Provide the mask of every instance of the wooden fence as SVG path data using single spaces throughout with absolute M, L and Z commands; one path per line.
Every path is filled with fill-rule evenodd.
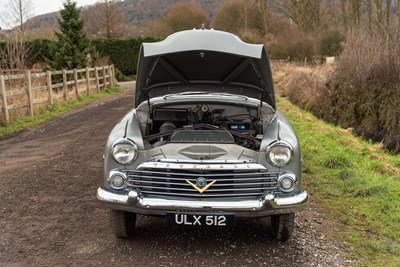
M 49 71 L 37 73 L 29 70 L 22 74 L 4 75 L 0 75 L 0 121 L 7 122 L 11 120 L 33 115 L 39 113 L 41 108 L 70 100 L 79 98 L 80 95 L 88 95 L 99 92 L 106 87 L 112 87 L 115 82 L 115 73 L 113 65 L 99 67 L 68 70 Z

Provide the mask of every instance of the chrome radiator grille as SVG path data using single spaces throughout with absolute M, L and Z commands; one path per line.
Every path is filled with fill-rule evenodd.
M 128 188 L 137 188 L 143 196 L 167 196 L 187 198 L 187 197 L 204 198 L 239 197 L 260 196 L 266 191 L 275 191 L 277 188 L 278 173 L 255 171 L 226 170 L 224 171 L 195 171 L 185 170 L 155 169 L 148 168 L 140 170 L 127 171 Z M 215 183 L 202 193 L 199 192 L 191 185 L 187 181 L 196 184 L 196 179 L 204 177 L 208 184 L 215 180 Z

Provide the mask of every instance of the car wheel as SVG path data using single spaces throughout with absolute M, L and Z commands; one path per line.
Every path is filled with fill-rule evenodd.
M 110 210 L 110 219 L 111 225 L 115 235 L 119 238 L 126 238 L 132 236 L 134 233 L 136 221 L 136 213 L 128 212 L 117 210 Z
M 289 214 L 275 215 L 271 216 L 271 220 L 272 232 L 274 238 L 280 241 L 286 241 L 291 237 L 294 226 L 294 220 L 295 216 L 294 212 Z

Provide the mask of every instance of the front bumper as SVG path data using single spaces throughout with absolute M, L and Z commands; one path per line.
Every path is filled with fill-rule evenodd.
M 164 215 L 169 212 L 191 212 L 204 213 L 217 212 L 234 214 L 238 217 L 260 217 L 279 214 L 294 213 L 302 210 L 306 207 L 308 200 L 308 195 L 306 191 L 300 193 L 300 194 L 288 197 L 276 197 L 271 194 L 266 195 L 262 200 L 239 200 L 235 199 L 229 200 L 211 200 L 207 199 L 189 200 L 180 200 L 164 198 L 140 197 L 136 191 L 132 190 L 128 192 L 117 193 L 111 192 L 102 188 L 98 188 L 97 193 L 97 197 L 102 203 L 105 206 L 112 209 L 134 212 L 139 214 L 154 215 Z

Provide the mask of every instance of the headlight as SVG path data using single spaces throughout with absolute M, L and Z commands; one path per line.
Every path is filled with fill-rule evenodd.
M 290 161 L 292 157 L 292 146 L 288 143 L 284 141 L 276 141 L 271 144 L 267 149 L 266 157 L 269 162 L 270 163 L 274 166 L 278 167 L 282 167 L 288 164 Z
M 282 192 L 290 192 L 294 190 L 295 189 L 296 181 L 295 175 L 290 173 L 286 173 L 281 175 L 280 174 L 278 181 L 279 187 Z
M 113 143 L 112 148 L 112 153 L 113 157 L 118 163 L 123 164 L 129 164 L 131 163 L 137 158 L 138 154 L 138 150 L 137 145 L 133 142 L 127 139 L 118 139 Z
M 111 187 L 118 190 L 125 188 L 126 184 L 126 178 L 125 174 L 117 171 L 111 171 L 109 175 L 109 179 L 108 180 Z

